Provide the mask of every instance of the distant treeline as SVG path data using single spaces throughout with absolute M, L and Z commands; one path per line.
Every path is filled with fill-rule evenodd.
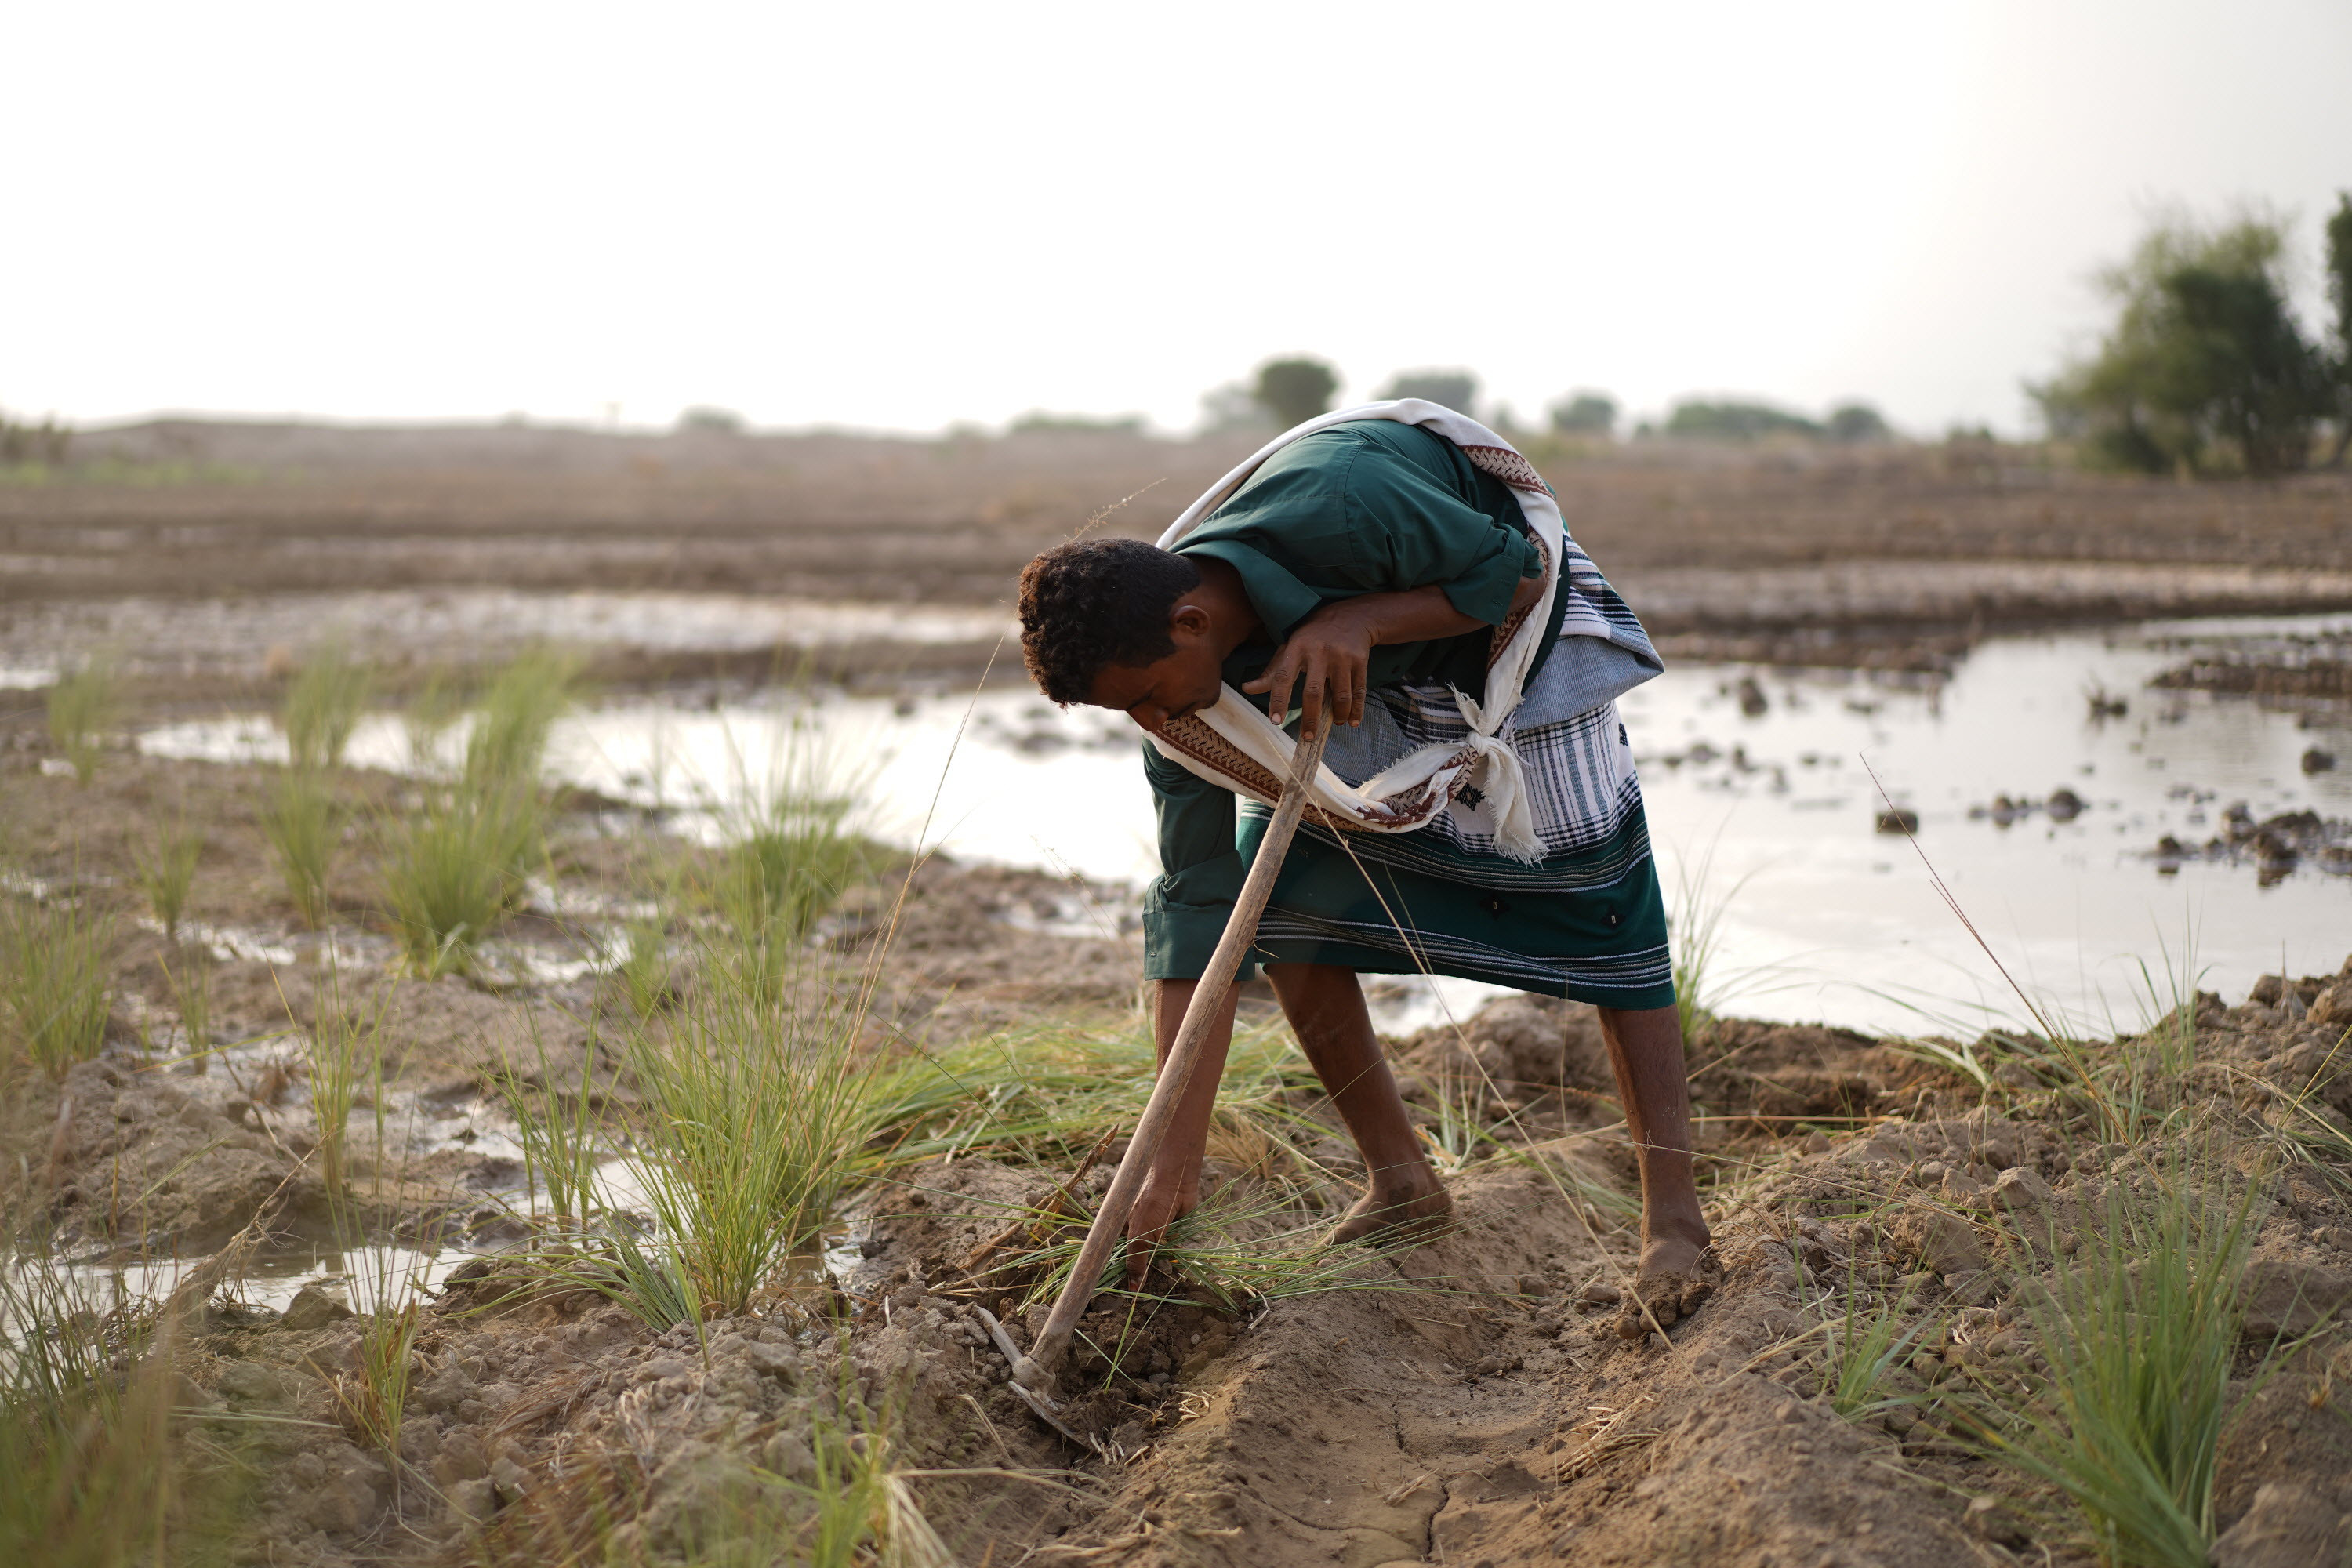
M 1857 400 L 1839 404 L 1822 420 L 1760 401 L 1695 397 L 1674 402 L 1663 424 L 1641 423 L 1632 432 L 1636 440 L 1661 436 L 1691 440 L 1745 442 L 1777 437 L 1845 442 L 1892 440 L 1895 433 L 1874 407 Z M 1283 430 L 1329 410 L 1340 382 L 1330 363 L 1309 355 L 1272 359 L 1260 365 L 1252 380 L 1219 387 L 1203 399 L 1204 426 L 1213 430 L 1256 427 Z M 1477 375 L 1463 368 L 1430 368 L 1398 373 L 1376 395 L 1382 399 L 1419 398 L 1481 418 L 1507 436 L 1530 434 L 1507 405 L 1483 403 Z M 1608 393 L 1587 388 L 1569 392 L 1547 406 L 1542 429 L 1562 437 L 1614 438 L 1621 420 L 1620 404 Z

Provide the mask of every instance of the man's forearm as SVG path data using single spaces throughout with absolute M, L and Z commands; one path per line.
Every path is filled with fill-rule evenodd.
M 1486 626 L 1488 623 L 1456 608 L 1442 586 L 1433 585 L 1404 592 L 1373 593 L 1331 603 L 1322 614 L 1353 618 L 1368 634 L 1372 646 L 1431 640 L 1463 635 Z M 1541 595 L 1541 578 L 1524 579 L 1511 604 L 1513 613 L 1530 606 Z

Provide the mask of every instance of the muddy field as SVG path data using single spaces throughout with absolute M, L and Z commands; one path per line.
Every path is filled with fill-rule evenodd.
M 20 1264 L 89 1284 L 172 1261 L 149 1295 L 46 1319 L 52 1343 L 87 1342 L 116 1426 L 79 1426 L 61 1479 L 82 1504 L 12 1500 L 0 1522 L 42 1561 L 123 1561 L 162 1538 L 167 1560 L 271 1564 L 849 1562 L 987 1564 L 2028 1563 L 2204 1560 L 2242 1568 L 2340 1561 L 2352 1512 L 2352 1077 L 2342 1076 L 2352 973 L 2269 981 L 2235 1005 L 2200 994 L 2127 1039 L 1878 1040 L 1831 1029 L 1700 1019 L 1693 1058 L 1720 1288 L 1662 1334 L 1623 1305 L 1636 1247 L 1632 1163 L 1590 1011 L 1526 997 L 1391 1044 L 1410 1100 L 1461 1206 L 1456 1234 L 1408 1251 L 1324 1250 L 1315 1237 L 1354 1196 L 1360 1169 L 1261 996 L 1228 1077 L 1204 1207 L 1142 1296 L 1100 1297 L 1051 1424 L 1013 1395 L 998 1332 L 1024 1346 L 1140 1098 L 1143 1052 L 1135 939 L 1057 935 L 1078 888 L 1024 873 L 877 860 L 808 930 L 795 982 L 855 993 L 857 1027 L 834 1066 L 872 1089 L 823 1233 L 737 1307 L 662 1316 L 620 1282 L 618 1237 L 664 1242 L 614 1212 L 564 1223 L 512 1151 L 513 1086 L 576 1110 L 608 1155 L 647 1147 L 650 1086 L 627 1058 L 589 1045 L 635 1027 L 684 1051 L 717 986 L 689 891 L 716 862 L 647 815 L 579 797 L 556 802 L 528 894 L 463 966 L 424 979 L 386 931 L 383 847 L 358 825 L 416 807 L 414 781 L 345 770 L 333 782 L 351 816 L 316 931 L 294 916 L 261 820 L 269 771 L 105 756 L 80 785 L 27 733 L 0 770 L 12 920 L 69 908 L 114 915 L 102 1048 L 50 1072 L 12 1057 L 1 1165 Z M 2171 1554 L 2138 1544 L 2025 1460 L 2088 1426 L 2075 1356 L 2099 1326 L 2067 1310 L 2093 1286 L 2158 1275 L 2168 1212 L 2212 1246 L 2186 1278 L 2220 1321 L 2214 1465 Z M 334 1192 L 313 1041 L 371 1008 L 383 1074 L 352 1103 Z M 163 812 L 206 829 L 176 937 L 149 918 L 132 851 Z M 668 888 L 677 956 L 636 992 L 600 934 L 641 914 L 648 888 Z M 362 1240 L 441 1258 L 434 1275 L 371 1276 Z M 211 977 L 200 1030 L 184 1016 L 192 965 Z M 284 1258 L 318 1260 L 290 1296 Z
M 1120 433 L 887 439 L 836 435 L 638 437 L 529 427 L 382 430 L 174 421 L 84 436 L 70 471 L 15 471 L 0 488 L 0 662 L 112 646 L 194 699 L 252 688 L 278 641 L 200 607 L 230 600 L 258 615 L 278 605 L 310 626 L 344 619 L 394 660 L 446 658 L 447 621 L 480 654 L 548 627 L 516 625 L 509 595 L 681 594 L 1002 610 L 1023 562 L 1101 517 L 1105 530 L 1150 537 L 1255 443 L 1248 436 L 1172 442 Z M 2352 479 L 2319 474 L 2276 485 L 2188 485 L 2072 472 L 2041 449 L 1966 442 L 1875 448 L 1707 448 L 1654 443 L 1600 450 L 1538 437 L 1529 442 L 1575 532 L 1676 657 L 1938 669 L 1987 630 L 2179 615 L 2352 608 Z M 997 631 L 945 632 L 906 645 L 867 633 L 700 641 L 604 639 L 602 676 L 622 682 L 774 672 L 820 643 L 826 673 L 966 678 L 987 667 Z
M 1019 563 L 1130 494 L 1104 526 L 1148 537 L 1248 444 L 1066 434 L 940 440 L 303 429 L 180 422 L 84 439 L 79 470 L 1 484 L 0 708 L 0 1558 L 67 1563 L 1167 1564 L 1880 1563 L 2314 1564 L 2352 1552 L 2352 972 L 2266 978 L 2242 1000 L 2160 975 L 2137 1033 L 2082 1039 L 2031 1017 L 1981 1038 L 1897 1038 L 1696 1015 L 1692 1068 L 1720 1284 L 1680 1321 L 1642 1321 L 1626 1298 L 1639 1243 L 1632 1157 L 1590 1010 L 1522 996 L 1389 1043 L 1461 1226 L 1410 1250 L 1324 1247 L 1363 1172 L 1263 991 L 1247 997 L 1201 1209 L 1140 1294 L 1103 1293 L 1049 1413 L 1007 1387 L 1149 1088 L 1139 941 L 1125 892 L 858 842 L 823 799 L 781 800 L 714 844 L 707 821 L 539 784 L 551 694 L 520 762 L 375 770 L 159 760 L 122 747 L 126 727 L 229 705 L 292 712 L 332 640 L 376 663 L 366 696 L 428 721 L 443 669 L 551 642 L 588 650 L 590 679 L 686 700 L 814 672 L 917 691 L 986 668 Z M 1850 451 L 1538 448 L 1576 531 L 1677 656 L 1942 673 L 1990 630 L 2216 612 L 2352 608 L 2352 489 L 2342 476 L 2200 488 L 2074 475 L 2030 450 L 1963 444 Z M 2343 637 L 2323 631 L 2188 650 L 2155 688 L 2224 692 L 2325 718 L 2342 699 Z M 2336 863 L 2340 821 L 2227 811 L 2155 858 L 2243 861 L 2267 881 Z M 768 1148 L 762 1119 L 791 1122 L 750 1205 L 731 1145 Z M 58 674 L 95 652 L 111 671 L 60 724 Z M 481 855 L 426 851 L 496 828 L 498 885 L 470 888 Z M 173 837 L 194 847 L 169 924 L 158 900 Z M 2336 764 L 2315 729 L 2304 776 Z

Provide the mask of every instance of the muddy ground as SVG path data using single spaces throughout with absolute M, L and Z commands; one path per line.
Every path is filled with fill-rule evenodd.
M 641 437 L 525 427 L 405 431 L 172 421 L 83 437 L 73 470 L 0 483 L 0 667 L 110 647 L 185 701 L 251 699 L 271 677 L 273 647 L 300 647 L 338 625 L 393 666 L 493 656 L 518 637 L 551 634 L 500 596 L 655 593 L 1003 609 L 1029 555 L 1089 526 L 1149 538 L 1255 442 L 1250 436 L 1171 441 L 1119 433 L 891 439 L 842 435 Z M 1581 447 L 1538 437 L 1528 445 L 1559 493 L 1570 527 L 1675 657 L 1945 670 L 1987 631 L 2182 615 L 2352 607 L 2352 478 L 2321 473 L 2278 484 L 2185 484 L 2072 472 L 2043 449 L 1966 442 L 1863 448 Z M 829 633 L 688 640 L 591 632 L 577 637 L 601 645 L 599 679 L 625 683 L 726 676 L 761 679 L 796 668 L 813 641 L 827 676 L 971 679 L 999 652 L 994 630 L 907 642 Z M 276 606 L 295 628 L 282 637 L 253 630 Z M 994 679 L 1017 680 L 1017 661 L 996 658 Z
M 42 771 L 31 739 L 0 764 L 12 899 L 82 897 L 120 915 L 119 990 L 105 1053 L 56 1079 L 13 1068 L 0 1182 L 65 1256 L 91 1265 L 201 1256 L 238 1238 L 172 1349 L 174 1437 L 227 1561 L 277 1564 L 758 1561 L 804 1516 L 803 1487 L 836 1486 L 850 1457 L 892 1477 L 894 1562 L 1223 1565 L 1608 1563 L 1948 1564 L 2089 1563 L 2080 1522 L 2049 1491 L 1985 1456 L 1939 1394 L 2013 1385 L 2042 1364 L 2032 1291 L 2102 1214 L 2102 1194 L 2147 1182 L 2158 1146 L 2102 1142 L 2046 1060 L 1999 1040 L 1904 1044 L 1821 1027 L 1710 1020 L 1693 1043 L 1701 1151 L 1724 1277 L 1714 1296 L 1664 1335 L 1620 1330 L 1634 1253 L 1632 1164 L 1591 1010 L 1528 997 L 1391 1045 L 1408 1096 L 1448 1166 L 1463 1224 L 1454 1235 L 1403 1252 L 1301 1253 L 1256 1293 L 1226 1277 L 1154 1279 L 1155 1301 L 1108 1296 L 1087 1322 L 1055 1428 L 1014 1397 L 989 1319 L 1024 1345 L 1043 1316 L 1033 1249 L 1069 1232 L 1036 1215 L 1069 1181 L 1078 1152 L 980 1139 L 958 1156 L 885 1166 L 850 1201 L 834 1273 L 800 1269 L 749 1314 L 658 1333 L 591 1289 L 504 1284 L 493 1259 L 531 1229 L 517 1163 L 454 1136 L 367 1178 L 376 1234 L 464 1241 L 487 1256 L 424 1307 L 397 1443 L 373 1442 L 352 1415 L 364 1323 L 331 1285 L 271 1306 L 244 1276 L 259 1258 L 316 1243 L 325 1215 L 298 1040 L 356 987 L 383 1000 L 389 1101 L 490 1128 L 492 1079 L 515 1068 L 624 1109 L 629 1084 L 580 1075 L 581 1021 L 614 1004 L 607 975 L 530 979 L 589 950 L 580 934 L 639 895 L 661 825 L 590 800 L 562 818 L 536 907 L 498 935 L 509 961 L 474 978 L 402 978 L 374 925 L 369 845 L 355 832 L 333 883 L 334 987 L 274 881 L 254 819 L 254 771 L 110 756 L 88 787 Z M 2336 1076 L 2352 1008 L 2351 959 L 2343 975 L 2270 980 L 2237 1005 L 2199 999 L 2192 1066 L 2164 1088 L 2179 1122 L 2219 1142 L 2253 1206 L 2246 1337 L 2216 1493 L 2225 1565 L 2337 1562 L 2352 1511 L 2352 1334 L 2326 1315 L 2352 1300 L 2352 1077 Z M 844 900 L 818 933 L 845 958 L 892 942 L 868 1049 L 935 1051 L 1013 1028 L 1032 1050 L 1065 1033 L 1136 1027 L 1137 942 L 1031 930 L 1075 891 L 1051 878 L 934 864 L 917 871 L 895 933 L 887 920 L 906 868 Z M 1270 1101 L 1287 1120 L 1233 1123 L 1213 1148 L 1210 1202 L 1299 1228 L 1326 1223 L 1354 1196 L 1352 1158 L 1310 1079 L 1291 1071 Z M 209 825 L 184 942 L 140 923 L 126 843 L 166 807 Z M 1916 1331 L 1874 1408 L 1842 1416 L 1824 1391 L 1824 1324 L 1884 1303 Z M 167 971 L 202 951 L 215 975 L 208 1071 L 195 1071 Z M 354 773 L 341 782 L 354 807 L 398 802 L 399 780 Z M 1108 1173 L 1099 1163 L 1062 1200 L 1080 1207 Z M 2266 1366 L 2278 1335 L 2309 1333 Z

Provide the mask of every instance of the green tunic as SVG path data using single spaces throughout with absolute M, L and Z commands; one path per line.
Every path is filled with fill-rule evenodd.
M 1259 962 L 1323 963 L 1379 973 L 1428 971 L 1629 1008 L 1671 1004 L 1664 915 L 1628 754 L 1620 768 L 1631 801 L 1613 803 L 1607 833 L 1530 867 L 1469 848 L 1429 828 L 1395 836 L 1304 828 L 1289 851 L 1252 956 Z M 1324 430 L 1286 446 L 1175 547 L 1179 554 L 1213 556 L 1234 566 L 1270 639 L 1238 647 L 1223 665 L 1224 682 L 1237 689 L 1262 673 L 1282 638 L 1320 605 L 1360 594 L 1441 586 L 1455 608 L 1493 626 L 1504 621 L 1521 580 L 1540 573 L 1539 554 L 1509 488 L 1474 466 L 1443 437 L 1394 420 L 1362 420 Z M 1145 746 L 1158 814 L 1163 874 L 1145 896 L 1148 976 L 1197 978 L 1222 932 L 1266 819 L 1264 812 Z M 1375 647 L 1367 675 L 1370 697 L 1412 718 L 1446 684 L 1481 697 L 1492 636 L 1486 628 L 1458 637 Z M 1593 745 L 1624 744 L 1611 704 L 1579 721 Z M 1553 646 L 1567 595 L 1561 594 L 1529 688 Z

